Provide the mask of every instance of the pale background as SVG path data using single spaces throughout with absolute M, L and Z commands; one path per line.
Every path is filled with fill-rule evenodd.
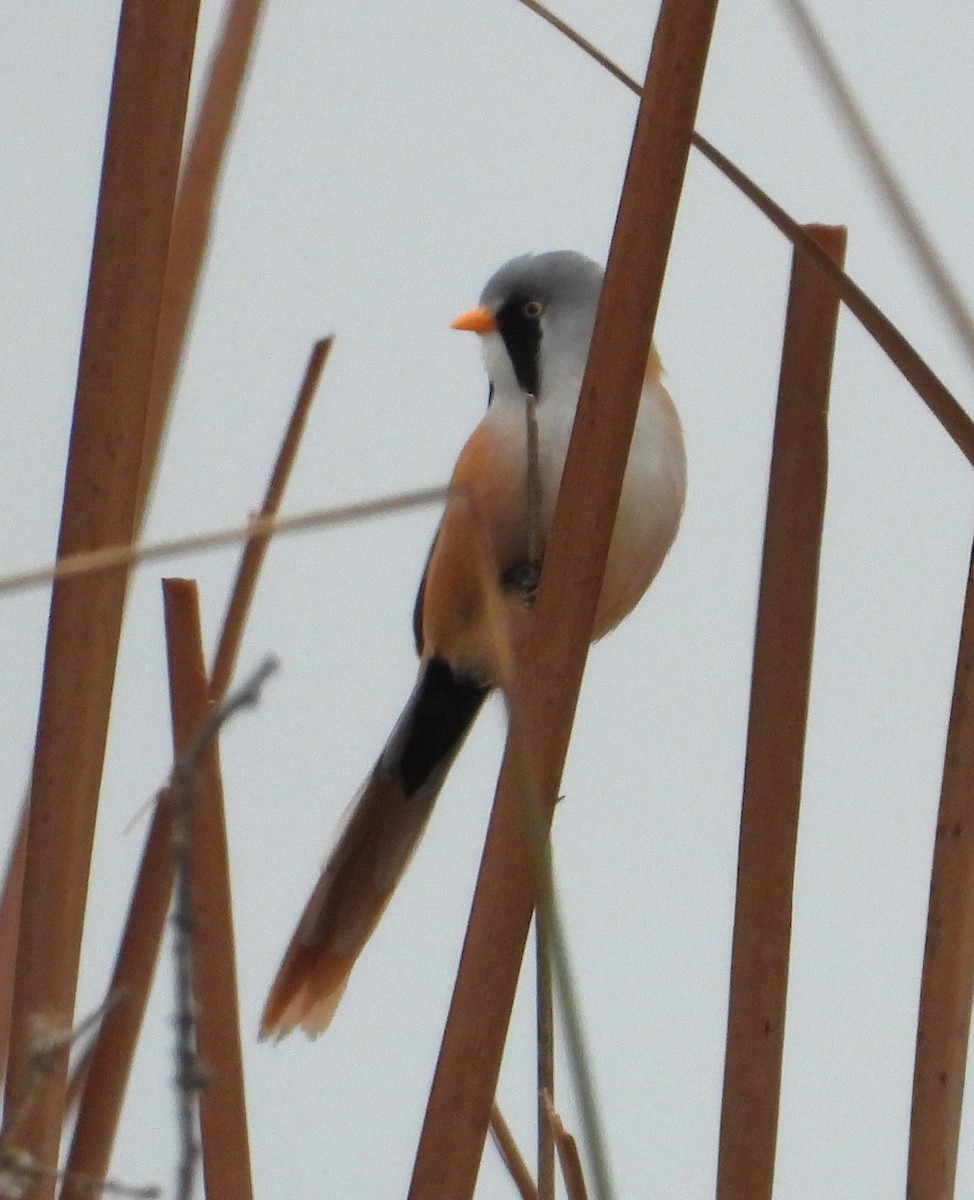
M 517 252 L 570 247 L 604 258 L 631 134 L 635 98 L 512 0 L 345 4 L 269 3 L 227 168 L 201 302 L 147 533 L 160 538 L 242 521 L 257 504 L 312 339 L 332 330 L 338 339 L 285 504 L 290 511 L 443 482 L 486 397 L 474 340 L 447 330 L 496 266 Z M 692 155 L 656 335 L 686 430 L 691 486 L 680 539 L 647 601 L 590 659 L 556 825 L 557 873 L 619 1196 L 704 1197 L 713 1190 L 750 656 L 771 429 L 790 249 L 701 158 Z M 915 1015 L 933 826 L 972 521 L 971 472 L 959 452 L 848 314 L 840 322 L 832 406 L 831 476 L 799 857 L 776 1195 L 782 1200 L 865 1200 L 903 1193 Z M 280 542 L 271 551 L 243 652 L 242 671 L 273 650 L 284 663 L 258 712 L 241 716 L 223 738 L 254 1170 L 259 1196 L 393 1197 L 404 1194 L 449 995 L 504 734 L 499 705 L 487 708 L 455 769 L 409 875 L 358 968 L 332 1029 L 320 1041 L 259 1045 L 254 1034 L 263 995 L 338 817 L 378 750 L 414 677 L 409 614 L 437 513 L 431 510 Z M 3 0 L 0 48 L 0 265 L 3 281 L 0 572 L 45 562 L 55 545 L 118 7 L 108 0 L 29 5 Z M 697 126 L 800 219 L 847 223 L 849 268 L 963 398 L 972 378 L 773 3 L 743 0 L 720 9 Z M 857 5 L 820 0 L 812 8 L 958 278 L 971 277 L 972 9 L 967 3 Z M 165 776 L 170 754 L 158 568 L 144 568 L 131 586 L 92 877 L 79 1011 L 102 998 L 146 825 L 123 829 Z M 174 1158 L 169 962 L 159 973 L 113 1168 L 125 1180 L 171 1184 Z M 0 666 L 7 700 L 0 736 L 4 836 L 28 777 L 48 604 L 41 591 L 2 600 Z M 657 14 L 654 4 L 573 0 L 558 11 L 641 79 Z M 528 971 L 500 1083 L 500 1099 L 526 1150 L 533 1144 L 532 996 Z M 224 551 L 165 568 L 200 580 L 208 638 L 217 632 L 237 555 Z M 478 1196 L 512 1195 L 488 1146 Z M 974 1128 L 966 1124 L 957 1195 L 974 1190 Z M 207 55 L 221 13 L 205 4 L 198 48 Z M 578 1125 L 564 1068 L 559 1102 L 571 1127 Z

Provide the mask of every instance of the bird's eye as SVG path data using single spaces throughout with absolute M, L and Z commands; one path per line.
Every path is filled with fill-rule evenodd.
M 544 310 L 544 306 L 540 301 L 532 299 L 526 302 L 523 307 L 523 312 L 526 317 L 533 320 L 538 318 Z

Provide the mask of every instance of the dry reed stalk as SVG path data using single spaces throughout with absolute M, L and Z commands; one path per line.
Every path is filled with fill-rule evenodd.
M 974 982 L 974 693 L 971 676 L 974 669 L 974 557 L 972 553 L 960 639 L 935 840 L 918 1022 L 909 1149 L 907 1194 L 910 1200 L 949 1200 L 954 1191 Z
M 546 1122 L 552 1133 L 553 1140 L 557 1148 L 559 1162 L 568 1200 L 587 1200 L 588 1195 L 580 1157 L 575 1140 L 567 1131 L 555 1108 L 551 1097 L 547 1092 L 543 1092 L 541 1097 Z
M 234 671 L 241 641 L 258 579 L 270 538 L 270 533 L 251 536 L 246 543 L 228 605 L 217 650 L 215 655 L 210 685 L 211 696 L 218 701 L 224 695 Z M 305 373 L 268 485 L 259 516 L 264 519 L 273 519 L 277 516 L 313 400 L 332 345 L 332 338 L 325 338 L 315 343 L 310 354 Z
M 196 1015 L 196 1052 L 208 1077 L 199 1099 L 205 1190 L 208 1200 L 249 1200 L 252 1194 L 241 1044 L 228 853 L 218 750 L 215 740 L 209 743 L 196 772 L 192 800 L 192 829 L 189 858 L 189 884 L 192 896 L 192 975 Z M 177 761 L 185 756 L 211 712 L 210 689 L 203 650 L 197 587 L 192 580 L 168 579 L 163 581 L 172 704 L 174 756 Z
M 526 745 L 548 822 L 567 747 L 655 319 L 715 10 L 715 0 L 665 0 L 661 11 L 616 224 L 596 326 L 526 652 L 517 711 L 525 716 L 526 734 L 509 739 L 453 997 L 420 1140 L 409 1195 L 411 1200 L 468 1200 L 474 1188 L 537 887 L 537 866 L 519 783 Z
M 81 1020 L 73 1029 L 37 1022 L 31 1049 L 29 1085 L 19 1110 L 6 1114 L 3 1132 L 0 1136 L 0 1195 L 15 1200 L 27 1195 L 34 1196 L 36 1186 L 44 1182 L 52 1187 L 66 1175 L 55 1167 L 44 1167 L 22 1146 L 22 1135 L 31 1118 L 35 1102 L 45 1079 L 65 1059 L 76 1045 L 83 1042 L 109 1012 L 125 999 L 122 994 L 110 995 L 101 1006 Z M 161 1194 L 156 1187 L 131 1187 L 116 1180 L 99 1178 L 75 1181 L 87 1196 L 94 1192 L 108 1194 L 123 1194 L 144 1200 L 153 1200 Z
M 732 182 L 827 279 L 837 295 L 913 388 L 971 464 L 974 465 L 974 421 L 902 333 L 878 306 L 796 221 L 713 146 L 696 133 L 693 140 L 695 147 Z
M 211 65 L 194 137 L 182 171 L 171 226 L 144 437 L 136 507 L 136 529 L 141 527 L 154 476 L 174 384 L 185 341 L 212 219 L 212 205 L 232 121 L 249 58 L 261 4 L 245 0 L 230 7 Z M 79 1089 L 81 1107 L 70 1154 L 78 1172 L 100 1179 L 106 1172 L 134 1049 L 142 1021 L 172 887 L 171 839 L 172 833 L 172 800 L 162 794 L 157 805 L 135 888 L 111 988 L 124 981 L 132 1000 L 117 1020 L 110 1021 L 76 1071 L 71 1090 Z M 87 1085 L 89 1069 L 94 1069 L 94 1081 Z
M 173 218 L 146 424 L 137 508 L 140 528 L 148 505 L 177 378 L 196 301 L 200 276 L 211 232 L 213 208 L 219 180 L 262 9 L 262 0 L 231 0 L 209 67 L 205 89 L 192 139 L 181 171 Z
M 171 793 L 165 789 L 158 796 L 143 854 L 108 994 L 125 987 L 130 999 L 104 1020 L 89 1060 L 81 1065 L 84 1078 L 68 1164 L 72 1177 L 102 1178 L 107 1172 L 133 1056 L 147 1002 L 171 896 L 175 868 L 172 847 L 175 813 Z M 238 649 L 263 560 L 268 534 L 247 541 L 215 655 L 214 677 L 209 686 L 212 698 L 221 700 L 234 669 Z M 327 340 L 314 345 L 267 488 L 261 516 L 271 519 L 276 515 L 295 458 L 311 402 L 324 366 L 330 344 Z M 66 1186 L 61 1200 L 82 1200 L 77 1188 Z
M 538 1200 L 539 1194 L 514 1137 L 496 1101 L 492 1105 L 490 1124 L 490 1131 L 495 1145 L 522 1200 Z
M 833 261 L 793 218 L 736 165 L 698 132 L 691 135 L 692 144 L 796 247 L 812 260 L 829 280 L 844 304 L 852 312 L 910 384 L 971 464 L 974 465 L 974 422 L 952 394 L 900 331 L 839 265 Z M 569 39 L 637 96 L 641 94 L 640 85 L 586 39 L 537 0 L 518 0 Z
M 6 1068 L 13 998 L 14 966 L 16 957 L 26 853 L 27 825 L 27 804 L 25 798 L 11 846 L 0 901 L 0 1079 Z
M 166 788 L 159 792 L 108 994 L 126 988 L 126 999 L 104 1018 L 92 1051 L 83 1066 L 84 1078 L 80 1093 L 77 1118 L 67 1161 L 67 1178 L 61 1192 L 61 1200 L 85 1200 L 89 1193 L 74 1180 L 106 1177 L 135 1048 L 141 1028 L 171 896 L 174 872 L 173 837 L 175 811 L 171 792 Z
M 781 5 L 791 19 L 807 52 L 811 55 L 838 112 L 857 146 L 860 158 L 870 171 L 874 183 L 888 205 L 905 243 L 911 251 L 927 282 L 937 297 L 951 326 L 967 353 L 969 362 L 974 364 L 974 321 L 961 292 L 950 273 L 946 262 L 931 240 L 919 215 L 880 146 L 825 40 L 815 25 L 805 4 L 798 0 L 782 0 Z
M 554 1095 L 554 1006 L 552 968 L 544 905 L 538 904 L 535 914 L 537 1125 L 537 1189 L 539 1200 L 555 1200 L 555 1147 L 549 1124 L 545 1116 L 542 1098 L 544 1094 Z M 542 494 L 536 397 L 530 395 L 526 397 L 525 409 L 527 458 L 525 488 L 527 528 L 527 560 L 533 570 L 540 572 L 542 561 L 543 532 L 541 521 L 541 500 Z M 495 641 L 505 636 L 502 629 L 494 628 Z M 550 874 L 550 848 L 546 856 Z
M 820 272 L 797 250 L 793 259 L 769 483 L 766 527 L 756 630 L 740 839 L 717 1191 L 720 1200 L 760 1200 L 772 1194 L 785 1017 L 794 870 L 827 472 L 827 408 L 839 299 Z M 846 249 L 844 229 L 810 225 L 806 231 L 840 262 Z
M 58 549 L 59 556 L 131 542 L 136 525 L 136 503 L 145 418 L 198 13 L 198 0 L 151 6 L 126 0 L 121 15 Z M 122 570 L 59 583 L 53 589 L 31 790 L 31 803 L 5 1109 L 16 1112 L 28 1086 L 32 1016 L 41 1015 L 69 1027 L 73 1013 L 90 857 L 127 576 Z M 23 1145 L 43 1167 L 56 1162 L 66 1081 L 66 1063 L 60 1063 L 44 1082 Z M 53 1180 L 39 1184 L 37 1196 L 51 1195 Z
M 555 1146 L 550 1123 L 546 1117 L 544 1096 L 554 1096 L 554 1015 L 552 965 L 547 926 L 544 915 L 544 906 L 537 905 L 535 915 L 536 968 L 537 1080 L 537 1093 L 538 1191 L 540 1200 L 555 1200 L 555 1175 L 554 1168 Z
M 106 572 L 120 566 L 134 566 L 187 554 L 229 546 L 257 538 L 307 532 L 409 510 L 413 508 L 442 503 L 447 498 L 447 488 L 440 486 L 399 493 L 370 500 L 304 511 L 289 517 L 265 517 L 250 521 L 243 525 L 141 545 L 117 545 L 65 556 L 52 565 L 0 576 L 0 596 L 41 586 L 53 581 Z

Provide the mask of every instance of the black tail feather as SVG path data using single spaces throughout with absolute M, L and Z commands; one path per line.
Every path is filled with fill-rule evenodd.
M 407 797 L 411 796 L 438 774 L 441 782 L 490 690 L 484 685 L 466 676 L 456 674 L 445 660 L 432 657 L 423 664 L 414 692 L 377 766 L 379 770 L 398 776 Z

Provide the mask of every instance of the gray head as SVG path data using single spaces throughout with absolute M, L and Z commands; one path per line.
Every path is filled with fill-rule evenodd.
M 565 250 L 536 254 L 527 254 L 514 258 L 498 269 L 485 286 L 479 302 L 496 313 L 502 305 L 516 295 L 533 298 L 547 305 L 580 304 L 593 307 L 597 304 L 603 280 L 603 269 L 592 260 L 577 252 Z
M 482 291 L 480 311 L 493 317 L 493 324 L 478 331 L 499 334 L 505 354 L 499 356 L 496 338 L 485 338 L 485 359 L 491 382 L 500 387 L 512 374 L 517 387 L 542 399 L 546 376 L 553 373 L 545 369 L 557 362 L 560 373 L 580 374 L 587 359 L 603 277 L 603 268 L 583 255 L 570 251 L 558 251 L 535 255 L 524 255 L 509 261 L 494 274 Z

